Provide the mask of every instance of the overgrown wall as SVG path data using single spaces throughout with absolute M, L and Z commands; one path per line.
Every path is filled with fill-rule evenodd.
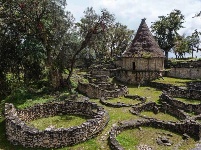
M 200 124 L 193 122 L 185 121 L 187 122 L 168 122 L 162 121 L 155 119 L 139 119 L 137 120 L 133 120 L 121 122 L 120 121 L 119 125 L 113 125 L 113 126 L 110 132 L 109 139 L 109 143 L 112 150 L 124 150 L 124 148 L 120 145 L 116 139 L 117 135 L 121 133 L 122 131 L 130 129 L 134 129 L 141 126 L 145 126 L 157 128 L 168 130 L 182 134 L 186 133 L 191 136 L 197 138 L 195 139 L 200 139 L 201 135 L 201 129 Z
M 65 101 L 65 102 L 46 103 L 22 110 L 18 110 L 11 104 L 5 104 L 5 112 L 6 130 L 6 134 L 8 139 L 12 144 L 17 145 L 22 145 L 25 147 L 35 147 L 54 148 L 72 145 L 76 144 L 91 138 L 97 135 L 105 126 L 109 120 L 109 116 L 107 112 L 103 110 L 103 108 L 98 106 L 94 103 L 86 102 L 88 101 L 82 102 Z M 48 128 L 42 131 L 35 128 L 27 125 L 27 122 L 39 118 L 59 115 L 61 114 L 77 114 L 87 116 L 91 118 L 84 123 L 80 125 L 69 128 Z
M 189 112 L 195 112 L 196 114 L 200 114 L 201 112 L 201 103 L 199 104 L 188 104 L 180 101 L 173 98 L 169 95 L 166 93 L 162 93 L 161 97 L 160 95 L 160 99 L 162 102 L 166 102 L 172 106 L 174 106 L 176 110 L 177 109 L 182 109 Z
M 100 84 L 87 83 L 83 83 L 79 82 L 78 86 L 78 90 L 82 93 L 87 95 L 88 97 L 93 98 L 99 98 L 103 97 L 107 98 L 108 97 L 112 97 L 114 98 L 126 95 L 128 92 L 127 86 L 121 85 L 116 86 L 115 84 L 107 84 L 109 83 L 102 84 L 104 83 Z

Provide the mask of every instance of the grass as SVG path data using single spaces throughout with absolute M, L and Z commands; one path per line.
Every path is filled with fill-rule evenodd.
M 132 85 L 128 86 L 130 96 L 131 95 L 136 95 L 136 94 L 140 96 L 147 97 L 147 100 L 148 102 L 151 101 L 158 103 L 159 99 L 159 97 L 162 93 L 162 91 L 158 90 L 155 88 L 150 87 L 146 86 L 141 86 L 138 88 L 137 86 L 133 86 Z
M 169 114 L 160 112 L 157 114 L 152 113 L 154 112 L 148 111 L 144 111 L 140 113 L 142 114 L 140 115 L 143 115 L 147 117 L 150 117 L 155 118 L 160 120 L 169 121 L 175 121 L 175 122 L 179 121 L 177 118 Z
M 182 144 L 182 146 L 178 149 L 187 150 L 193 148 L 196 143 L 194 140 L 195 139 L 190 138 L 190 139 L 184 142 L 182 142 L 182 140 L 182 136 L 178 134 L 165 130 L 148 127 L 141 127 L 142 130 L 136 129 L 122 131 L 117 137 L 118 142 L 127 150 L 137 150 L 137 146 L 142 145 L 146 145 L 150 146 L 154 149 L 159 150 L 171 150 L 178 146 L 176 145 L 181 142 L 183 143 Z M 169 140 L 173 142 L 172 146 L 161 146 L 157 144 L 156 139 L 160 136 L 164 136 L 168 138 L 169 138 Z M 168 135 L 172 135 L 173 136 L 168 136 Z
M 115 98 L 106 100 L 106 102 L 112 103 L 116 103 L 121 102 L 122 103 L 134 105 L 135 104 L 140 103 L 140 101 L 138 100 L 133 100 L 128 98 L 122 97 L 118 97 L 120 98 Z
M 168 77 L 164 77 L 163 76 L 164 80 L 160 79 L 157 79 L 152 82 L 164 83 L 165 84 L 169 84 L 177 86 L 186 87 L 186 83 L 189 82 L 195 81 L 196 80 L 186 79 L 174 78 Z
M 81 125 L 82 123 L 86 122 L 87 118 L 82 116 L 70 115 L 63 115 L 59 116 L 55 116 L 46 118 L 42 118 L 29 122 L 29 125 L 39 129 L 40 130 L 44 130 L 49 127 L 51 126 L 55 128 L 69 128 L 69 127 Z
M 112 125 L 122 121 L 133 119 L 138 119 L 139 117 L 128 112 L 130 108 L 113 108 L 105 106 L 100 104 L 98 99 L 90 99 L 91 102 L 94 102 L 103 107 L 108 112 L 110 117 L 110 121 L 100 134 L 96 137 L 76 145 L 67 147 L 59 148 L 56 150 L 110 150 L 107 139 Z M 159 129 L 147 128 L 143 128 L 142 132 L 137 129 L 124 131 L 117 137 L 120 143 L 127 149 L 131 149 L 131 150 L 135 149 L 137 145 L 141 143 L 146 144 L 152 146 L 153 143 L 154 149 L 164 149 L 170 147 L 163 147 L 157 146 L 152 138 L 156 137 L 158 132 L 170 132 L 168 131 L 162 131 Z M 22 90 L 23 91 L 18 91 L 19 93 L 13 96 L 2 101 L 0 105 L 0 110 L 2 110 L 5 102 L 12 102 L 17 107 L 21 109 L 31 106 L 37 103 L 43 103 L 48 102 L 54 100 L 62 100 L 70 94 L 66 91 L 62 91 L 54 94 L 30 95 Z M 69 115 L 65 115 L 61 116 L 56 116 L 47 118 L 43 118 L 35 120 L 30 123 L 38 128 L 42 130 L 46 128 L 51 125 L 58 127 L 64 127 L 75 126 L 80 124 L 86 121 L 86 118 L 81 116 Z M 128 86 L 129 94 L 134 95 L 136 94 L 140 96 L 147 97 L 147 101 L 151 101 L 158 102 L 160 94 L 163 92 L 151 87 L 144 86 L 138 87 L 130 85 Z M 46 149 L 32 148 L 24 148 L 21 146 L 14 146 L 10 144 L 7 140 L 5 133 L 5 120 L 0 118 L 0 150 L 44 150 Z M 151 112 L 143 112 L 142 114 L 155 117 L 159 119 L 166 120 L 175 120 L 177 119 L 167 114 L 160 113 L 156 115 Z M 179 149 L 190 149 L 194 146 L 196 142 L 192 139 L 183 144 Z M 128 103 L 139 103 L 139 101 L 122 98 L 118 98 L 116 99 L 112 99 L 111 102 L 119 102 L 117 101 Z M 181 141 L 181 136 L 176 134 L 170 133 L 174 135 L 173 139 L 171 139 L 174 143 L 178 143 L 178 141 Z M 181 82 L 177 79 L 174 80 L 178 83 Z M 166 80 L 169 78 L 165 78 L 165 82 Z M 183 82 L 183 80 L 180 81 Z
M 175 97 L 175 99 L 185 103 L 188 104 L 200 104 L 201 102 L 201 100 L 197 100 L 185 98 L 179 98 Z

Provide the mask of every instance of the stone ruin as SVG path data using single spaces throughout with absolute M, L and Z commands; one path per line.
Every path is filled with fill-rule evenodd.
M 127 86 L 121 85 L 117 85 L 114 83 L 109 82 L 109 76 L 105 75 L 97 75 L 89 74 L 91 75 L 86 75 L 85 77 L 89 82 L 90 83 L 79 82 L 78 87 L 78 91 L 86 95 L 90 98 L 99 98 L 103 97 L 108 98 L 114 98 L 126 95 L 128 92 Z
M 149 103 L 140 104 L 142 105 L 133 106 L 130 110 L 130 111 L 132 114 L 140 116 L 141 118 L 150 119 L 152 118 L 139 114 L 144 111 L 151 111 L 155 114 L 156 114 L 160 113 L 158 112 L 167 113 L 176 117 L 181 120 L 186 120 L 184 119 L 190 118 L 190 116 L 182 110 L 178 109 L 175 109 L 175 107 L 165 102 L 160 103 L 162 104 L 157 104 L 154 102 L 147 102 Z
M 176 64 L 172 63 L 171 65 L 170 63 L 170 71 L 167 72 L 167 75 L 171 77 L 182 78 L 199 79 L 201 79 L 201 62 L 199 59 L 198 61 L 194 61 L 182 62 L 176 62 Z
M 23 110 L 19 110 L 14 107 L 13 104 L 5 103 L 5 113 L 6 131 L 7 139 L 14 145 L 21 145 L 25 147 L 36 147 L 51 148 L 55 148 L 72 145 L 85 141 L 97 135 L 105 127 L 109 120 L 109 116 L 107 112 L 103 108 L 99 106 L 98 107 L 96 103 L 92 103 L 87 101 L 77 101 L 77 102 L 68 100 L 70 101 L 56 102 L 48 103 L 32 106 L 34 107 L 27 108 Z M 36 119 L 44 117 L 48 117 L 63 114 L 70 114 L 83 115 L 88 117 L 92 119 L 90 119 L 78 126 L 67 128 L 47 128 L 44 130 L 40 130 L 36 128 L 27 125 L 28 122 Z
M 145 103 L 147 98 L 146 97 L 142 97 L 137 95 L 126 95 L 123 97 L 128 98 L 132 100 L 136 100 L 140 102 L 136 104 L 128 104 L 121 102 L 120 103 L 121 99 L 119 102 L 115 103 L 108 102 L 107 99 L 103 98 L 105 97 L 100 98 L 100 103 L 106 106 L 111 107 L 117 108 L 124 107 L 129 107 L 139 105 L 143 103 Z
M 135 115 L 138 115 L 142 119 L 135 120 L 123 121 L 117 124 L 114 124 L 110 132 L 108 140 L 111 149 L 120 150 L 125 149 L 120 145 L 116 139 L 117 135 L 121 133 L 122 131 L 130 129 L 139 128 L 143 126 L 158 128 L 167 130 L 178 133 L 183 135 L 184 140 L 189 138 L 190 136 L 197 140 L 201 140 L 201 124 L 195 120 L 201 120 L 201 103 L 196 105 L 197 104 L 185 104 L 185 103 L 175 99 L 172 97 L 182 97 L 194 99 L 201 99 L 200 86 L 200 82 L 194 85 L 190 84 L 186 89 L 179 87 L 170 85 L 166 85 L 154 83 L 152 86 L 161 89 L 166 89 L 160 97 L 160 104 L 156 104 L 155 102 L 142 103 L 131 107 L 130 112 Z M 167 113 L 176 117 L 180 120 L 176 122 L 170 121 L 163 121 L 139 114 L 143 111 L 151 111 L 156 114 L 160 112 Z M 170 141 L 165 137 L 159 137 L 155 140 L 160 146 L 160 144 L 168 146 L 171 145 L 171 141 Z M 191 116 L 185 112 L 195 113 L 195 116 Z M 195 149 L 199 149 L 201 146 L 198 144 Z M 153 148 L 146 145 L 147 148 L 151 149 Z M 142 149 L 139 146 L 138 149 Z
M 195 122 L 189 120 L 184 122 L 168 122 L 162 121 L 155 119 L 137 119 L 139 120 L 135 120 L 123 121 L 118 124 L 114 124 L 110 132 L 108 140 L 109 144 L 111 149 L 116 150 L 124 150 L 124 149 L 119 143 L 116 138 L 118 134 L 125 130 L 138 128 L 143 126 L 157 128 L 163 129 L 175 132 L 181 134 L 185 135 L 187 134 L 193 137 L 198 140 L 200 139 L 201 135 L 201 125 Z

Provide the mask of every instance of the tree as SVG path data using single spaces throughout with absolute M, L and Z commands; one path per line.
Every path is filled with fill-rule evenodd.
M 112 58 L 115 56 L 121 56 L 121 54 L 125 51 L 127 47 L 130 43 L 133 37 L 134 33 L 134 31 L 133 30 L 129 30 L 127 27 L 127 26 L 120 24 L 122 23 L 117 22 L 108 29 L 108 34 L 107 39 L 108 37 L 107 41 L 108 43 L 107 45 L 109 49 L 111 59 Z
M 181 36 L 179 36 L 176 38 L 175 47 L 174 45 L 173 50 L 176 56 L 176 58 L 183 58 L 185 54 L 185 53 L 189 53 L 190 51 L 188 39 L 185 37 L 185 35 Z
M 85 54 L 82 56 L 87 56 L 90 60 L 90 58 L 92 59 L 96 58 L 96 60 L 101 59 L 106 56 L 108 55 L 107 36 L 108 33 L 111 25 L 112 25 L 115 19 L 114 20 L 114 15 L 109 13 L 108 11 L 104 9 L 104 15 L 108 14 L 107 15 L 107 19 L 105 21 L 106 23 L 101 22 L 100 24 L 102 29 L 103 29 L 103 32 L 98 32 L 98 34 L 93 34 L 93 40 L 92 40 L 89 42 L 87 47 L 82 51 Z M 76 24 L 79 29 L 81 38 L 84 39 L 89 29 L 94 28 L 94 27 L 98 19 L 99 17 L 100 19 L 100 15 L 95 12 L 92 7 L 91 8 L 87 8 L 85 12 L 84 10 L 84 17 L 81 18 L 80 22 Z M 93 57 L 95 58 L 92 58 Z
M 194 55 L 193 57 L 194 51 L 196 51 L 198 52 L 200 50 L 199 47 L 201 40 L 200 42 L 200 37 L 199 37 L 201 34 L 201 33 L 196 30 L 192 33 L 192 35 L 191 36 L 187 36 L 186 38 L 188 42 L 188 46 L 191 51 L 192 57 L 193 59 Z
M 97 16 L 96 19 L 91 22 L 91 24 L 87 24 L 87 26 L 82 25 L 84 24 L 77 23 L 77 26 L 80 27 L 84 26 L 86 28 L 81 28 L 86 30 L 80 32 L 82 36 L 81 37 L 81 43 L 79 47 L 80 48 L 75 49 L 75 51 L 70 59 L 69 73 L 67 79 L 67 83 L 70 91 L 71 89 L 71 85 L 70 78 L 71 78 L 76 61 L 79 55 L 83 50 L 89 46 L 94 39 L 94 38 L 100 34 L 104 34 L 106 30 L 106 28 L 113 20 L 113 16 L 105 9 L 104 8 L 101 12 L 101 15 Z
M 0 45 L 0 57 L 2 58 L 0 61 L 1 79 L 5 80 L 8 73 L 16 74 L 17 78 L 24 77 L 24 81 L 29 81 L 29 82 L 36 77 L 38 78 L 40 73 L 45 70 L 48 70 L 51 84 L 55 75 L 59 77 L 61 75 L 53 73 L 58 70 L 57 62 L 55 63 L 63 45 L 65 37 L 70 31 L 74 19 L 70 13 L 64 11 L 66 5 L 65 0 L 60 1 L 58 0 L 20 0 L 16 1 L 12 0 L 1 0 L 0 25 L 0 32 L 1 36 Z M 34 78 L 33 75 L 37 75 Z M 58 85 L 56 82 L 56 86 Z
M 122 24 L 118 22 L 116 24 L 114 17 L 114 15 L 110 14 L 110 20 L 111 20 L 109 24 L 107 24 L 107 28 L 105 28 L 106 32 L 103 32 L 99 34 L 97 34 L 93 36 L 93 40 L 90 42 L 88 46 L 83 52 L 85 52 L 83 56 L 87 56 L 90 60 L 96 58 L 96 61 L 100 60 L 111 59 L 116 56 L 120 56 L 121 54 L 126 48 L 130 42 L 133 35 L 133 31 L 128 29 L 127 26 L 123 25 Z M 87 8 L 87 9 L 84 13 L 85 15 L 77 25 L 80 29 L 81 35 L 85 35 L 87 29 L 91 28 L 98 17 L 98 14 L 92 9 L 94 8 Z
M 168 57 L 168 53 L 175 45 L 175 40 L 178 35 L 178 30 L 183 27 L 182 25 L 184 21 L 184 16 L 182 15 L 180 10 L 173 10 L 171 13 L 166 16 L 159 16 L 159 20 L 153 23 L 151 27 L 156 39 L 157 40 L 160 47 L 164 50 L 166 58 L 166 66 L 167 64 Z

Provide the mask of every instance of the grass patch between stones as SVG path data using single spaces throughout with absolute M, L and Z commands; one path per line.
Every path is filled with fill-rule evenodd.
M 153 149 L 158 150 L 171 150 L 175 148 L 181 149 L 184 150 L 188 150 L 194 147 L 196 143 L 194 140 L 195 139 L 190 138 L 190 139 L 186 141 L 182 141 L 182 136 L 180 135 L 166 130 L 153 128 L 151 127 L 141 127 L 141 130 L 138 129 L 126 130 L 120 133 L 117 137 L 117 139 L 121 146 L 122 146 L 127 150 L 137 150 L 137 147 L 141 145 L 147 145 L 152 147 Z M 168 138 L 172 143 L 172 145 L 170 146 L 157 145 L 156 139 L 160 136 L 164 136 Z M 167 136 L 170 135 L 172 136 Z
M 152 113 L 154 112 L 148 111 L 144 111 L 139 114 L 146 116 L 147 117 L 155 118 L 160 120 L 169 121 L 175 121 L 175 122 L 179 121 L 177 118 L 169 114 L 160 112 L 157 114 Z
M 35 120 L 32 121 L 28 123 L 31 126 L 33 126 L 38 129 L 43 130 L 49 127 L 58 128 L 69 128 L 69 127 L 81 125 L 82 123 L 86 122 L 87 118 L 83 116 L 71 115 L 62 115 L 60 116 L 55 116 L 46 118 L 42 118 Z

